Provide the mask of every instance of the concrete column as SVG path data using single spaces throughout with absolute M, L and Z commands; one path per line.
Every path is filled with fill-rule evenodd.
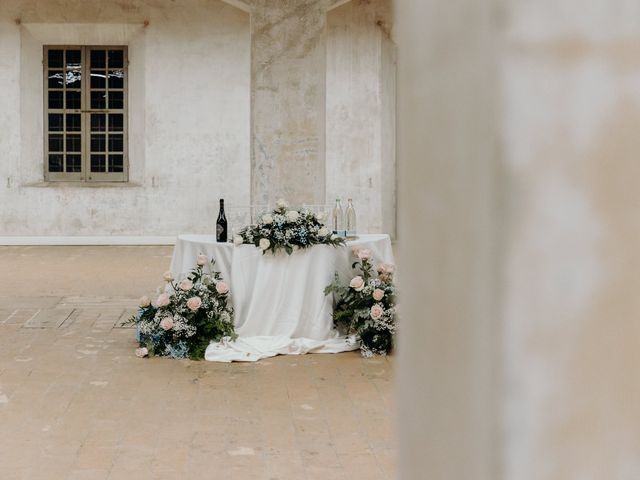
M 272 203 L 277 197 L 285 197 L 293 206 L 305 203 L 323 203 L 325 199 L 325 85 L 326 44 L 325 36 L 327 0 L 281 0 L 254 0 L 250 5 L 251 19 L 251 203 Z

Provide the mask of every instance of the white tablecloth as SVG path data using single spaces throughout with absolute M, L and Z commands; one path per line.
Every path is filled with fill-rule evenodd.
M 354 275 L 351 266 L 355 260 L 351 253 L 352 247 L 357 246 L 371 249 L 374 263 L 394 263 L 389 236 L 384 234 L 363 235 L 341 247 L 320 245 L 288 255 L 283 252 L 274 255 L 270 253 L 263 255 L 259 249 L 251 245 L 234 246 L 230 243 L 217 243 L 212 235 L 180 235 L 177 240 L 170 269 L 175 278 L 183 277 L 193 269 L 197 255 L 203 253 L 216 260 L 215 268 L 230 285 L 231 297 L 235 311 L 235 324 L 239 338 L 233 342 L 225 341 L 210 345 L 205 355 L 208 361 L 253 361 L 281 354 L 322 353 L 335 353 L 359 348 L 352 339 L 341 337 L 332 327 L 332 297 L 324 295 L 324 289 L 333 279 L 335 271 L 347 282 Z

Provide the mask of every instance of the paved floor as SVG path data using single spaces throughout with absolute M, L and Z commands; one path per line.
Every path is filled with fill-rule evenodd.
M 161 359 L 136 359 L 131 329 L 120 328 L 119 322 L 134 311 L 139 295 L 153 293 L 170 261 L 170 247 L 0 247 L 0 452 L 0 479 L 231 479 L 310 479 L 392 479 L 395 471 L 395 453 L 392 387 L 392 358 L 363 359 L 356 353 L 278 357 L 253 364 L 222 364 Z

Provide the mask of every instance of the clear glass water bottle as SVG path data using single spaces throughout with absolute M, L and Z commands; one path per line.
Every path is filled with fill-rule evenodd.
M 357 232 L 356 231 L 356 214 L 355 210 L 353 206 L 353 202 L 351 198 L 348 198 L 348 204 L 345 213 L 345 221 L 346 237 L 355 237 Z
M 341 204 L 340 198 L 336 198 L 336 203 L 332 212 L 332 225 L 333 233 L 339 236 L 345 236 L 344 217 L 344 213 Z

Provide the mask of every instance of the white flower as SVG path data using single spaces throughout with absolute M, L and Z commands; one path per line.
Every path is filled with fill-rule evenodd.
M 234 245 L 238 246 L 243 244 L 243 237 L 240 235 L 235 235 L 233 239 L 233 241 Z
M 135 351 L 135 355 L 140 358 L 142 358 L 148 355 L 148 349 L 145 347 L 140 347 L 142 348 L 137 348 Z
M 323 227 L 318 230 L 318 235 L 322 237 L 326 237 L 329 233 L 329 231 L 327 227 Z
M 318 221 L 323 222 L 327 217 L 327 216 L 325 212 L 320 212 L 316 214 L 316 217 Z
M 140 298 L 139 302 L 139 306 L 142 308 L 144 308 L 149 307 L 151 302 L 150 301 L 149 297 L 145 296 L 144 296 Z
M 298 212 L 294 210 L 291 210 L 286 212 L 286 217 L 288 222 L 292 223 L 297 221 L 299 217 L 299 213 Z
M 355 276 L 350 282 L 350 287 L 357 291 L 362 291 L 364 287 L 364 279 L 360 276 Z
M 203 254 L 199 254 L 197 257 L 197 262 L 196 262 L 198 266 L 203 266 L 208 263 L 208 259 L 207 255 Z
M 170 271 L 166 271 L 163 275 L 163 279 L 167 282 L 171 282 L 174 278 L 171 272 Z
M 260 249 L 264 251 L 268 249 L 270 246 L 271 245 L 269 239 L 265 238 L 261 238 L 259 242 L 259 245 Z
M 279 199 L 276 203 L 276 207 L 280 209 L 283 209 L 288 207 L 288 203 L 283 199 Z
M 272 224 L 273 222 L 273 218 L 271 214 L 266 214 L 262 216 L 262 222 L 265 224 Z

